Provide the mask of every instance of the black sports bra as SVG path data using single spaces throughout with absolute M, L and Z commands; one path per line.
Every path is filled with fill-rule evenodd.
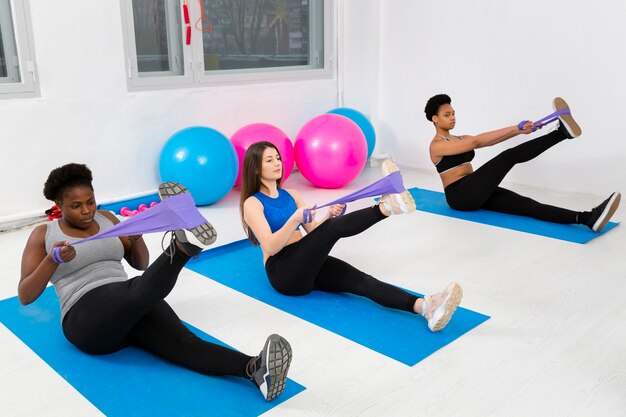
M 453 155 L 446 155 L 442 157 L 440 161 L 435 164 L 437 172 L 441 174 L 452 169 L 469 162 L 473 160 L 475 154 L 474 150 L 473 150 L 462 153 Z M 437 135 L 447 141 L 451 141 L 451 139 L 440 135 Z M 459 137 L 455 137 L 458 141 L 463 139 Z

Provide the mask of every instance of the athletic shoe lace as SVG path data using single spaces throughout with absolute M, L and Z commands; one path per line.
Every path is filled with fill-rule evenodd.
M 175 253 L 175 236 L 174 231 L 169 231 L 165 233 L 164 232 L 161 243 L 161 247 L 163 251 L 170 259 L 170 264 L 174 263 L 173 262 L 173 258 Z M 165 240 L 169 233 L 170 239 L 169 244 L 165 248 L 164 243 Z
M 445 299 L 447 295 L 446 291 L 438 293 L 433 294 L 425 296 L 427 303 L 427 308 L 424 316 L 429 320 L 432 318 L 435 312 Z

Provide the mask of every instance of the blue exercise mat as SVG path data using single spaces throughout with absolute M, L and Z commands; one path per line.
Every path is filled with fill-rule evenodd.
M 419 188 L 410 188 L 409 190 L 415 201 L 418 210 L 439 215 L 460 219 L 533 234 L 565 241 L 583 244 L 603 234 L 616 227 L 619 223 L 609 222 L 603 230 L 599 233 L 594 232 L 584 225 L 551 223 L 527 217 L 508 214 L 485 210 L 480 210 L 469 212 L 453 210 L 448 206 L 443 193 Z
M 249 296 L 321 327 L 407 365 L 412 366 L 488 319 L 488 316 L 465 309 L 459 308 L 446 328 L 437 333 L 430 332 L 424 319 L 418 315 L 407 312 L 383 307 L 363 297 L 342 293 L 332 293 L 316 291 L 304 296 L 286 296 L 279 293 L 271 287 L 264 268 L 261 249 L 243 240 L 202 252 L 198 258 L 188 262 L 186 267 Z
M 89 355 L 80 351 L 68 342 L 62 333 L 58 300 L 53 288 L 49 287 L 36 302 L 28 306 L 21 306 L 16 297 L 0 301 L 0 321 L 53 369 L 107 417 L 144 416 L 148 417 L 163 416 L 258 416 L 306 389 L 292 380 L 288 380 L 285 391 L 274 401 L 266 402 L 256 386 L 248 380 L 235 377 L 215 377 L 202 375 L 173 364 L 137 348 L 127 348 L 109 355 Z M 188 324 L 193 332 L 204 340 L 224 345 L 223 343 Z M 264 341 L 258 341 L 260 350 Z

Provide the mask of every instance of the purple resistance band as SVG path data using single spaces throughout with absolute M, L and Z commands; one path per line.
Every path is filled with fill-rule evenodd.
M 533 123 L 532 132 L 536 131 L 539 125 L 546 125 L 555 121 L 559 118 L 559 116 L 572 113 L 569 109 L 562 109 L 555 112 Z M 522 120 L 518 125 L 518 130 L 523 130 L 525 124 L 530 121 L 526 120 Z
M 400 193 L 406 190 L 403 184 L 402 176 L 400 171 L 396 171 L 359 190 L 333 201 L 320 206 L 314 205 L 313 210 L 337 204 L 344 204 L 369 197 L 379 196 L 385 194 L 391 194 Z M 312 217 L 311 210 L 307 209 L 303 213 L 303 222 L 304 224 L 312 222 L 313 218 Z M 344 210 L 341 214 L 345 213 L 345 206 Z
M 184 193 L 169 198 L 154 206 L 110 228 L 90 237 L 72 243 L 68 246 L 75 245 L 93 240 L 124 236 L 129 236 L 182 229 L 191 229 L 202 224 L 207 222 L 205 218 L 199 212 L 190 193 Z M 52 255 L 53 260 L 58 264 L 63 263 L 60 253 L 61 246 L 53 248 Z

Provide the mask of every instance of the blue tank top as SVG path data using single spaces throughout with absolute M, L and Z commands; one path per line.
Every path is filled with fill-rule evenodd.
M 279 188 L 278 191 L 278 197 L 274 198 L 268 196 L 260 192 L 253 194 L 262 204 L 264 208 L 264 214 L 272 233 L 274 233 L 283 227 L 297 209 L 296 203 L 292 196 L 286 191 Z

